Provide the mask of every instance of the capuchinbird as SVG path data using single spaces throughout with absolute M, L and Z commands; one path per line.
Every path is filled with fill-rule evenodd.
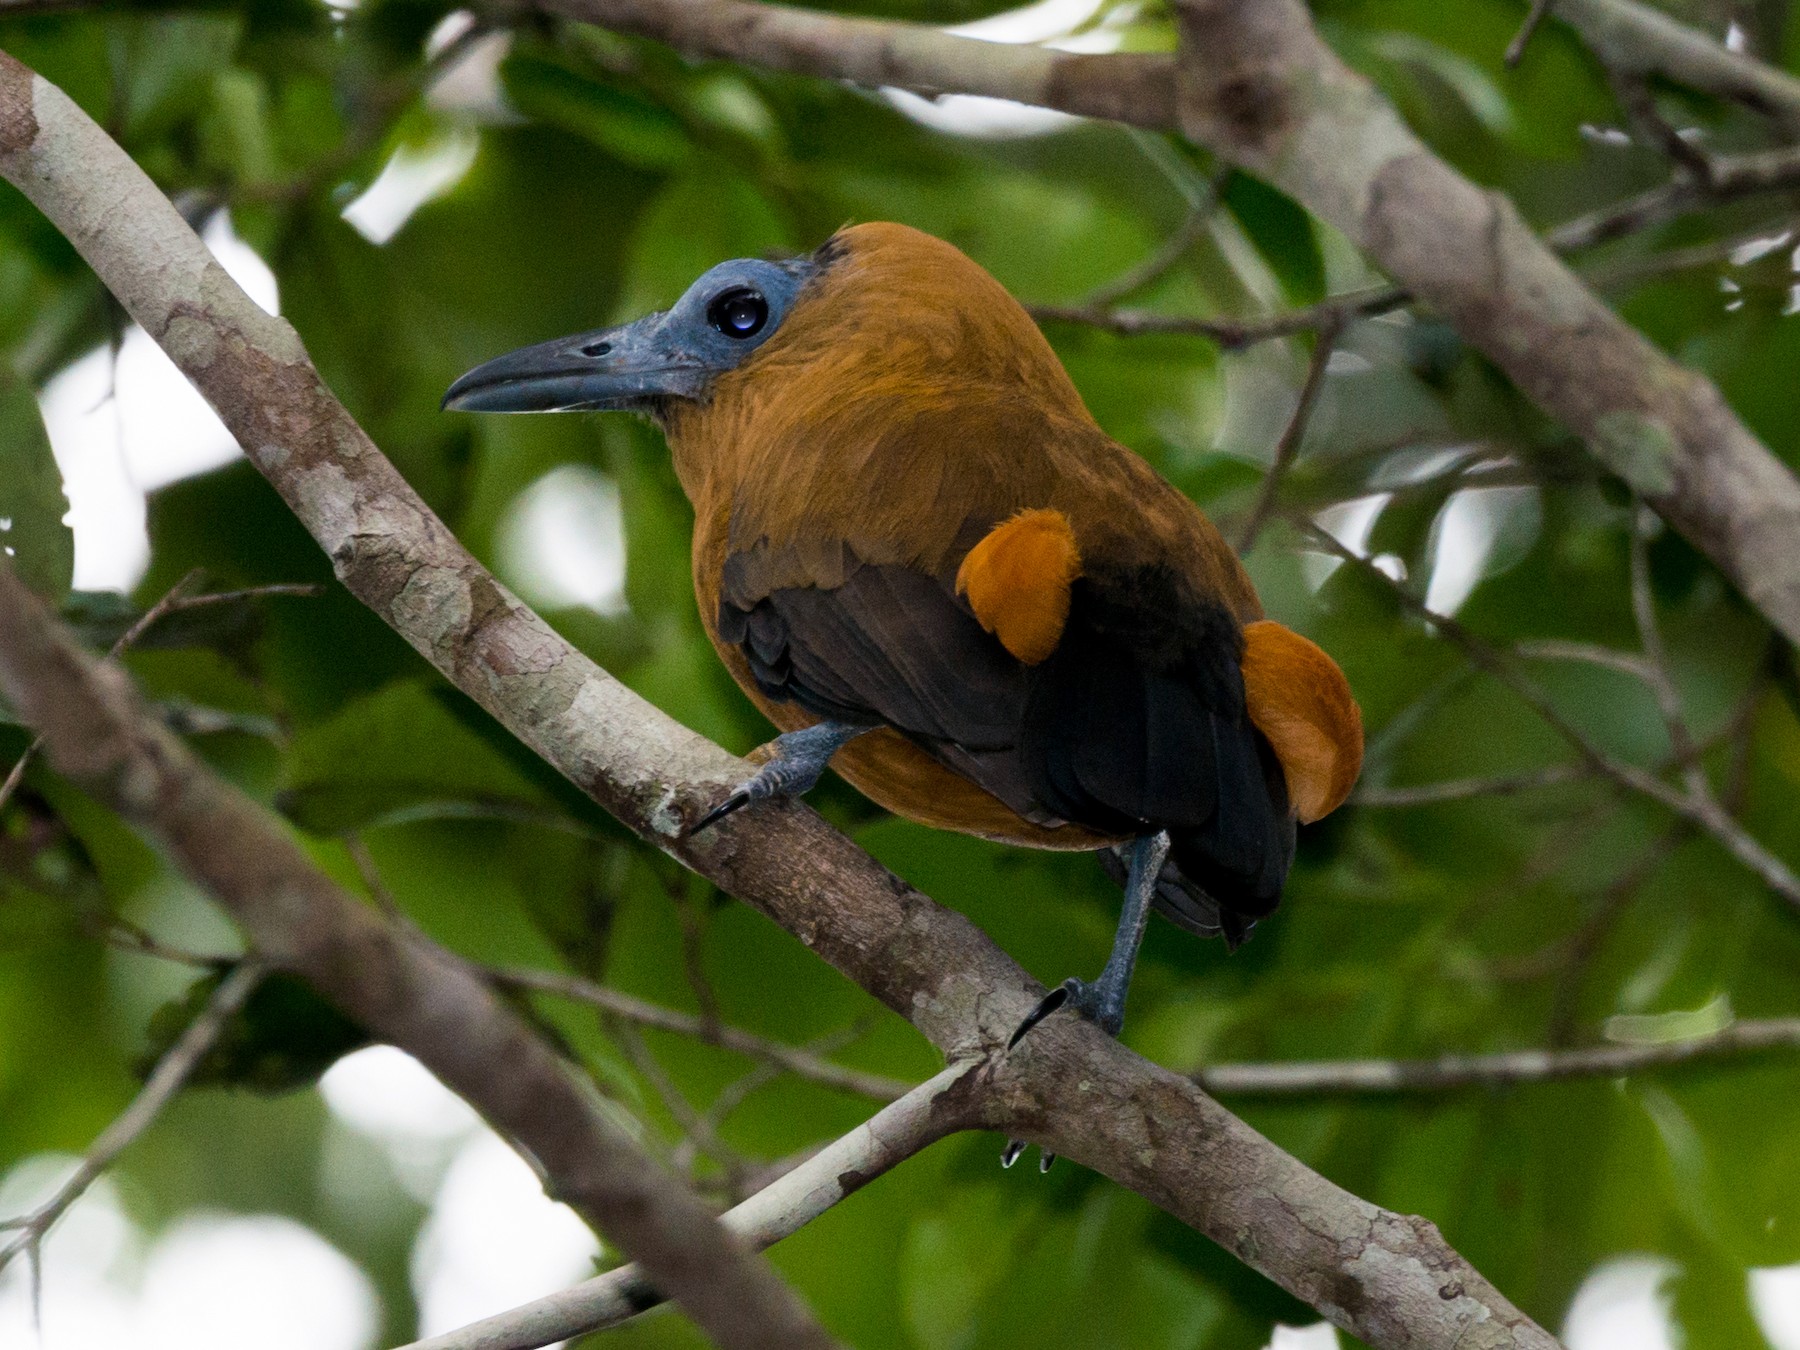
M 1097 981 L 1066 980 L 1021 1025 L 1013 1040 L 1065 1001 L 1116 1035 L 1138 946 L 1152 906 L 1189 931 L 1237 943 L 1277 905 L 1294 850 L 1296 821 L 1314 821 L 1344 801 L 1361 766 L 1361 717 L 1339 667 L 1313 643 L 1264 617 L 1250 580 L 1218 530 L 1194 504 L 1098 427 L 1045 338 L 995 279 L 951 245 L 905 226 L 875 223 L 845 228 L 805 258 L 727 261 L 706 272 L 668 312 L 519 350 L 476 368 L 451 386 L 445 407 L 473 411 L 636 410 L 660 424 L 694 513 L 693 572 L 702 621 L 725 666 L 781 732 L 762 768 L 695 828 L 758 799 L 806 792 L 827 764 L 881 806 L 922 823 L 1036 848 L 1099 850 L 1127 890 L 1114 950 Z

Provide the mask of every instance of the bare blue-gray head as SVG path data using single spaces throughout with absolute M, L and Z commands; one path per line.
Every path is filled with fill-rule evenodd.
M 620 409 L 648 410 L 667 398 L 701 399 L 715 376 L 733 368 L 778 330 L 808 279 L 819 269 L 813 257 L 778 262 L 740 258 L 716 265 L 697 280 L 673 307 L 620 326 L 564 337 L 511 352 L 473 369 L 452 384 L 442 404 L 445 409 L 480 412 L 535 412 Z

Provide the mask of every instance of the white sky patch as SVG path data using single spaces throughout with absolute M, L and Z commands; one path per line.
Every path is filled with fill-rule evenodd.
M 67 518 L 75 535 L 75 587 L 89 590 L 129 590 L 142 576 L 149 558 L 144 499 L 147 491 L 229 462 L 242 452 L 207 404 L 143 330 L 134 324 L 124 336 L 116 361 L 104 346 L 75 361 L 46 385 L 39 402 L 71 505 Z M 228 273 L 267 312 L 278 313 L 278 288 L 271 270 L 232 230 L 228 213 L 220 210 L 205 226 L 201 237 Z
M 1066 35 L 1093 19 L 1106 0 L 1037 0 L 1031 4 L 946 29 L 950 35 L 1014 44 L 1047 42 Z
M 1433 566 L 1424 604 L 1435 613 L 1452 615 L 1460 608 L 1487 572 L 1503 534 L 1520 513 L 1536 508 L 1536 490 L 1528 485 L 1468 488 L 1452 494 L 1433 525 Z
M 1792 230 L 1784 230 L 1777 234 L 1755 238 L 1738 245 L 1729 253 L 1731 264 L 1741 266 L 1761 258 L 1788 244 L 1793 236 Z
M 1391 494 L 1380 493 L 1332 505 L 1318 512 L 1314 519 L 1317 525 L 1356 556 L 1366 556 L 1368 542 L 1380 513 L 1391 499 Z M 1340 566 L 1342 560 L 1328 554 L 1307 551 L 1300 556 L 1307 585 L 1316 592 Z
M 550 1293 L 591 1275 L 599 1244 L 572 1211 L 546 1197 L 537 1177 L 519 1156 L 494 1134 L 485 1131 L 471 1138 L 451 1165 L 413 1252 L 412 1275 L 420 1310 L 420 1336 L 436 1335 Z
M 43 1244 L 41 1322 L 32 1312 L 28 1263 L 18 1260 L 0 1276 L 0 1345 L 10 1350 L 113 1350 L 127 1344 L 137 1350 L 238 1350 L 252 1339 L 259 1350 L 369 1350 L 378 1327 L 376 1295 L 362 1271 L 313 1231 L 283 1216 L 186 1215 L 150 1244 L 124 1214 L 111 1179 L 102 1177 L 66 1214 Z M 66 1155 L 39 1155 L 20 1164 L 0 1184 L 0 1213 L 17 1214 L 46 1198 L 76 1164 Z
M 1596 143 L 1618 147 L 1628 147 L 1632 144 L 1630 135 L 1621 128 L 1585 123 L 1579 127 L 1579 133 L 1585 138 Z
M 1303 1327 L 1277 1325 L 1266 1350 L 1338 1350 L 1340 1342 L 1335 1328 L 1328 1323 L 1321 1322 Z
M 342 1126 L 375 1140 L 382 1148 L 402 1185 L 422 1202 L 428 1202 L 436 1192 L 445 1170 L 463 1142 L 483 1127 L 476 1113 L 413 1057 L 395 1047 L 372 1046 L 343 1057 L 321 1078 L 319 1087 L 335 1120 Z
M 377 246 L 387 243 L 422 206 L 452 190 L 473 164 L 479 148 L 479 134 L 473 127 L 459 127 L 420 146 L 401 146 L 366 190 L 343 210 L 341 217 Z
M 239 1350 L 251 1341 L 261 1350 L 364 1350 L 373 1345 L 378 1326 L 378 1302 L 370 1281 L 357 1266 L 309 1228 L 280 1215 L 226 1216 L 196 1214 L 180 1220 L 159 1238 L 145 1263 L 133 1345 L 138 1350 Z
M 622 506 L 617 486 L 611 479 L 588 466 L 561 465 L 526 488 L 509 504 L 497 530 L 498 565 L 504 577 L 530 602 L 545 609 L 582 606 L 607 615 L 623 613 L 626 554 Z
M 1606 1260 L 1589 1273 L 1572 1300 L 1560 1337 L 1569 1350 L 1680 1350 L 1682 1339 L 1672 1317 L 1672 1297 L 1665 1285 L 1680 1270 L 1674 1262 L 1656 1255 L 1629 1255 Z
M 937 132 L 986 139 L 1012 139 L 1046 135 L 1063 129 L 1080 119 L 1059 111 L 983 96 L 952 94 L 931 100 L 905 90 L 883 87 L 879 95 L 902 114 Z
M 1136 6 L 1122 6 L 1096 27 L 1078 34 L 1073 31 L 1093 21 L 1106 0 L 1039 0 L 1031 4 L 944 30 L 951 35 L 1007 44 L 1042 44 L 1056 49 L 1089 53 L 1110 53 L 1120 47 L 1122 27 L 1136 17 Z M 883 88 L 880 97 L 908 117 L 936 131 L 977 138 L 1005 139 L 1041 136 L 1065 129 L 1081 119 L 1058 111 L 982 96 L 952 94 L 931 100 L 903 90 Z
M 1748 1293 L 1754 1319 L 1773 1350 L 1800 1350 L 1800 1263 L 1783 1267 L 1754 1269 L 1748 1272 Z

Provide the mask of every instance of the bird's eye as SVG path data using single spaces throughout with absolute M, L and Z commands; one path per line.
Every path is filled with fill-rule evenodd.
M 708 321 L 716 330 L 733 339 L 746 339 L 755 335 L 765 326 L 769 313 L 767 301 L 758 291 L 745 287 L 738 287 L 723 292 L 712 301 L 707 312 Z

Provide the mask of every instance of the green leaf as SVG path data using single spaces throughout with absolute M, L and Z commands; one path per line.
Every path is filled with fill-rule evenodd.
M 525 116 L 563 128 L 587 139 L 625 163 L 648 169 L 670 169 L 691 160 L 694 150 L 679 119 L 666 108 L 624 90 L 592 80 L 552 61 L 522 53 L 511 56 L 502 66 L 502 79 L 509 102 Z
M 318 834 L 333 834 L 383 822 L 448 817 L 556 818 L 548 799 L 478 735 L 460 722 L 424 683 L 403 680 L 349 704 L 326 722 L 304 729 L 293 739 L 278 804 L 300 826 Z
M 72 580 L 74 557 L 73 535 L 64 519 L 69 504 L 34 395 L 23 385 L 0 374 L 0 547 L 25 583 L 44 597 L 59 599 L 68 592 Z

